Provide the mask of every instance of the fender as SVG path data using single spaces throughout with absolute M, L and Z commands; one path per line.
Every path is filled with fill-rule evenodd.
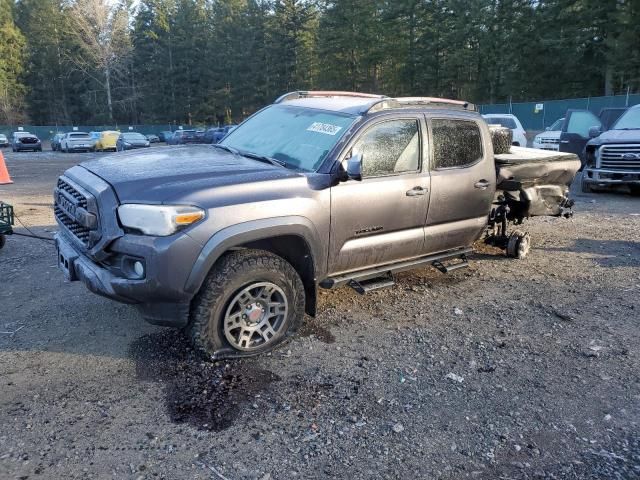
M 315 226 L 308 218 L 300 216 L 286 216 L 266 219 L 255 220 L 234 225 L 223 229 L 215 233 L 205 244 L 193 267 L 185 285 L 185 291 L 195 295 L 199 290 L 207 275 L 220 256 L 231 248 L 253 241 L 286 235 L 295 235 L 300 237 L 306 242 L 310 249 L 314 268 L 314 281 L 317 281 L 318 267 L 326 264 L 326 254 L 320 246 L 320 237 Z

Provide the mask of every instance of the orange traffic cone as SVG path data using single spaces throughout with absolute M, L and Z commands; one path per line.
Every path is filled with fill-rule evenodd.
M 4 157 L 1 151 L 0 152 L 0 185 L 3 184 L 10 184 L 14 182 L 10 178 L 8 170 L 5 164 Z

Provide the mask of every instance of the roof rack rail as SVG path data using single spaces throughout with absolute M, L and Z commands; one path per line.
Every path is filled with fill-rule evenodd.
M 431 97 L 400 97 L 396 98 L 384 98 L 369 107 L 366 113 L 372 113 L 388 109 L 409 108 L 419 106 L 428 106 L 450 108 L 467 110 L 472 111 L 476 111 L 475 105 L 465 101 Z
M 287 101 L 303 98 L 342 97 L 352 97 L 376 99 L 383 100 L 381 99 L 389 98 L 382 95 L 355 92 L 337 91 L 293 91 L 285 94 L 279 97 L 274 103 L 281 103 Z

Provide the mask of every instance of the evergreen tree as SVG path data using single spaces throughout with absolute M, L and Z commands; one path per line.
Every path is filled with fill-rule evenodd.
M 26 88 L 21 79 L 24 70 L 24 63 L 25 39 L 14 20 L 14 4 L 12 0 L 0 0 L 0 122 L 15 124 L 25 119 L 24 104 L 24 99 Z

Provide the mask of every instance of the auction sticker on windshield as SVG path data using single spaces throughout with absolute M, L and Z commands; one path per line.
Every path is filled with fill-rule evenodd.
M 306 129 L 309 131 L 335 136 L 342 128 L 342 127 L 334 125 L 319 122 L 315 122 Z

